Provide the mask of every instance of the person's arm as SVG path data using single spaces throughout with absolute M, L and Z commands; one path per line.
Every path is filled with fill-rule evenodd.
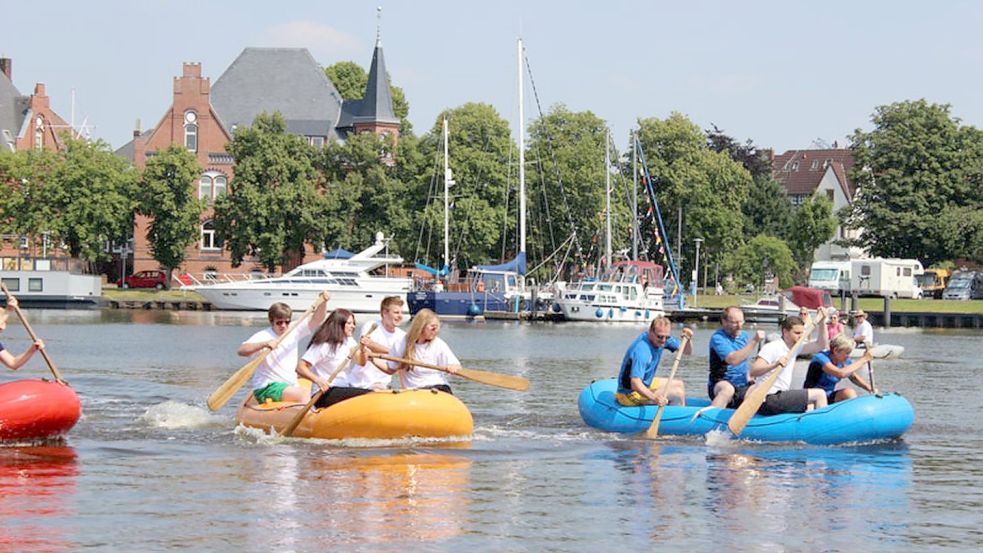
M 831 362 L 828 362 L 823 365 L 823 370 L 827 373 L 842 379 L 850 376 L 869 362 L 873 358 L 869 350 L 862 356 L 845 367 L 841 369 Z
M 239 356 L 248 357 L 264 349 L 268 349 L 272 351 L 276 340 L 271 340 L 264 342 L 244 342 L 238 347 L 237 353 Z
M 768 373 L 777 368 L 785 366 L 788 361 L 787 355 L 782 355 L 773 361 L 769 358 L 773 355 L 770 348 L 766 345 L 759 353 L 749 364 L 749 374 L 753 377 L 757 377 Z
M 743 348 L 733 351 L 726 355 L 723 359 L 727 365 L 734 366 L 739 364 L 750 357 L 750 356 L 757 346 L 763 341 L 765 334 L 763 330 L 758 330 Z
M 681 338 L 688 338 L 685 348 L 683 350 L 683 355 L 691 355 L 693 350 L 693 333 L 692 329 L 688 327 L 683 327 L 681 334 Z
M 647 386 L 646 386 L 641 378 L 637 377 L 630 378 L 631 390 L 637 393 L 651 401 L 660 405 L 664 405 L 668 402 L 665 396 L 656 393 Z
M 316 375 L 311 369 L 311 363 L 301 358 L 298 363 L 296 370 L 298 377 L 307 379 L 317 385 L 319 389 L 323 391 L 329 389 L 330 385 L 327 381 L 327 379 Z
M 44 344 L 42 340 L 36 340 L 28 349 L 19 356 L 15 357 L 6 349 L 0 350 L 0 361 L 10 369 L 15 371 L 25 364 L 33 355 L 35 352 L 44 348 Z
M 878 391 L 871 386 L 861 377 L 855 372 L 849 376 L 849 379 L 855 384 L 869 393 L 876 394 Z
M 388 347 L 373 340 L 367 335 L 362 335 L 359 340 L 360 345 L 364 346 L 374 353 L 383 354 L 389 354 L 389 349 Z
M 308 323 L 308 327 L 312 333 L 317 331 L 317 330 L 327 317 L 327 305 L 330 299 L 330 294 L 326 289 L 320 293 L 320 296 L 323 300 L 318 306 Z
M 818 335 L 816 340 L 808 342 L 804 345 L 800 352 L 801 355 L 811 355 L 821 351 L 825 351 L 829 349 L 829 334 L 825 324 L 826 312 L 822 307 L 819 311 L 819 317 L 815 324 L 819 330 Z M 806 311 L 804 316 L 808 317 L 808 311 Z

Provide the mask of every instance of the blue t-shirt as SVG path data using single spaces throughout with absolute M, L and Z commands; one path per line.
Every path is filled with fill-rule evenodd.
M 749 338 L 746 332 L 742 331 L 736 338 L 729 335 L 721 327 L 712 336 L 709 343 L 709 378 L 708 387 L 711 391 L 716 383 L 722 380 L 728 381 L 736 388 L 748 386 L 748 359 L 746 358 L 736 365 L 730 366 L 724 361 L 729 354 L 743 348 L 747 345 Z
M 823 366 L 827 363 L 832 363 L 830 356 L 832 352 L 828 350 L 814 354 L 814 355 L 809 365 L 803 388 L 822 388 L 828 396 L 834 392 L 837 384 L 841 379 L 824 371 Z M 843 363 L 834 363 L 834 365 L 841 369 L 853 362 L 851 358 L 847 358 Z
M 629 347 L 623 359 L 618 380 L 618 392 L 624 394 L 631 394 L 631 378 L 641 378 L 645 386 L 650 386 L 660 362 L 663 349 L 673 352 L 678 350 L 681 344 L 675 337 L 669 337 L 664 347 L 656 347 L 648 340 L 647 331 L 636 338 Z

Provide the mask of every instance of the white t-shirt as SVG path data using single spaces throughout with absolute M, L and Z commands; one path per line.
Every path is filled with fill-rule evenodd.
M 874 337 L 872 325 L 865 319 L 863 322 L 856 326 L 854 333 L 854 338 L 862 336 L 864 340 L 873 344 L 873 339 Z
M 337 347 L 329 343 L 324 343 L 313 345 L 305 352 L 301 359 L 309 363 L 314 374 L 326 379 L 330 376 L 341 363 L 346 363 L 352 348 L 357 347 L 357 343 L 352 337 L 347 337 L 345 341 Z M 333 386 L 350 386 L 348 379 L 347 370 L 341 370 L 330 384 Z M 316 383 L 313 387 L 312 392 L 319 390 Z
M 460 365 L 460 362 L 446 343 L 438 337 L 430 342 L 423 344 L 415 344 L 414 355 L 414 360 L 434 365 L 445 367 L 451 365 Z M 420 388 L 448 384 L 446 377 L 444 372 L 420 367 L 412 367 L 412 369 L 404 372 L 401 382 L 406 389 Z M 391 355 L 404 358 L 406 349 L 406 339 L 399 341 L 391 350 Z M 390 362 L 389 366 L 394 369 L 398 367 L 398 363 Z
M 364 365 L 356 365 L 349 371 L 348 380 L 350 386 L 368 389 L 379 390 L 385 389 L 390 385 L 392 376 L 380 370 L 372 363 L 368 362 Z M 390 351 L 397 343 L 405 341 L 406 332 L 396 326 L 392 333 L 386 331 L 381 321 L 369 321 L 362 326 L 360 336 L 365 336 L 372 324 L 377 324 L 377 328 L 372 333 L 368 335 L 371 340 L 387 347 Z
M 794 359 L 788 359 L 790 351 L 783 338 L 769 342 L 761 347 L 757 357 L 765 361 L 770 365 L 775 364 L 781 357 L 786 356 L 787 363 L 785 367 L 774 369 L 781 371 L 767 394 L 772 394 L 782 391 L 786 391 L 790 389 L 792 376 L 794 371 Z M 756 378 L 761 379 L 767 378 L 769 373 Z
M 296 367 L 298 360 L 298 347 L 312 332 L 306 318 L 272 351 L 267 355 L 254 374 L 251 383 L 253 389 L 260 389 L 273 382 L 285 382 L 292 385 L 297 383 Z M 255 333 L 245 343 L 267 343 L 278 338 L 273 329 L 270 327 Z M 255 354 L 260 356 L 264 349 Z

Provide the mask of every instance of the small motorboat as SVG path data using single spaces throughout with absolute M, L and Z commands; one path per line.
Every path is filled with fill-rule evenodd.
M 291 435 L 295 437 L 330 439 L 362 438 L 369 439 L 395 439 L 411 437 L 434 438 L 469 437 L 473 431 L 473 420 L 470 411 L 456 396 L 439 391 L 426 389 L 401 391 L 393 390 L 374 392 L 347 399 L 323 409 L 311 409 Z M 306 408 L 306 404 L 289 402 L 268 402 L 260 405 L 251 393 L 236 413 L 236 419 L 241 425 L 281 433 L 300 410 Z
M 11 442 L 31 442 L 45 440 L 62 436 L 74 427 L 81 415 L 81 406 L 80 401 L 74 390 L 65 383 L 43 380 L 20 380 L 12 382 L 0 384 L 0 441 Z
M 896 393 L 867 395 L 804 413 L 789 413 L 771 416 L 754 415 L 740 434 L 741 439 L 772 442 L 796 441 L 814 444 L 858 443 L 898 438 L 912 426 L 915 412 L 908 400 Z M 589 426 L 610 432 L 639 433 L 648 430 L 657 410 L 656 406 L 629 407 L 619 404 L 614 397 L 618 386 L 615 378 L 593 381 L 580 394 L 578 405 L 581 416 Z M 660 435 L 704 435 L 713 430 L 728 432 L 727 425 L 734 409 L 711 409 L 696 417 L 696 411 L 710 404 L 708 399 L 687 398 L 687 406 L 665 406 L 658 430 Z

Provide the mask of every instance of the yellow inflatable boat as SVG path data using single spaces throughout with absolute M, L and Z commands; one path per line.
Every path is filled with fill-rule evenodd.
M 293 437 L 332 439 L 355 438 L 380 439 L 394 439 L 410 437 L 437 438 L 470 436 L 473 431 L 472 415 L 465 405 L 453 395 L 433 390 L 391 391 L 373 392 L 345 400 L 323 409 L 311 409 L 293 433 Z M 270 402 L 260 405 L 251 393 L 237 412 L 236 419 L 241 425 L 281 433 L 299 411 L 305 407 L 304 403 Z

